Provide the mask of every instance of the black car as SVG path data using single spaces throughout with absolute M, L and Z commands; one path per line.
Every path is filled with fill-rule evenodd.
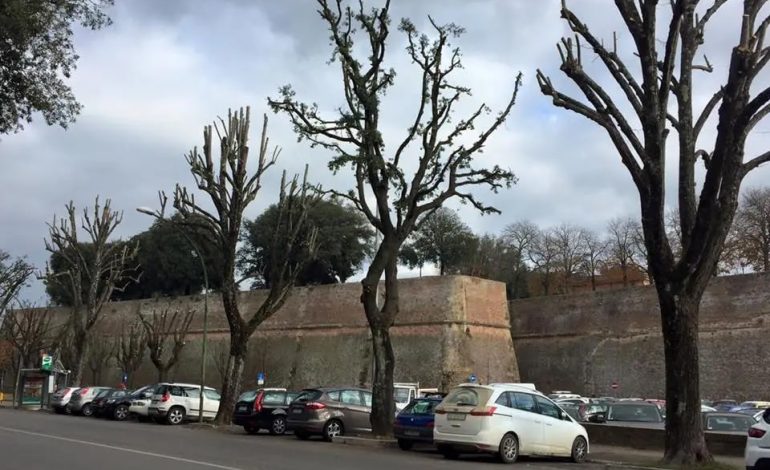
M 112 389 L 107 389 L 99 393 L 94 399 L 92 403 L 94 412 L 94 416 L 101 417 L 108 416 L 112 406 L 118 401 L 129 394 L 126 390 Z
M 289 405 L 299 394 L 299 392 L 290 392 L 283 389 L 259 389 L 253 391 L 249 391 L 242 394 L 235 406 L 233 418 L 233 424 L 242 426 L 248 434 L 256 434 L 261 429 L 266 429 L 273 435 L 283 435 L 287 429 L 286 416 Z
M 394 425 L 394 435 L 397 440 L 399 447 L 403 450 L 409 450 L 416 442 L 432 443 L 435 416 L 434 411 L 435 407 L 442 402 L 443 397 L 432 397 L 430 398 L 418 398 L 411 401 L 397 416 Z
M 110 397 L 104 402 L 101 414 L 103 417 L 107 417 L 114 420 L 123 421 L 130 417 L 132 413 L 131 408 L 135 401 L 140 400 L 149 400 L 154 392 L 156 385 L 150 385 L 138 389 L 132 392 L 126 391 L 124 395 Z

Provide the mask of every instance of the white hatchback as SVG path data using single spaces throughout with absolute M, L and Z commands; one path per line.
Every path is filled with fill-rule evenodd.
M 488 385 L 464 384 L 453 389 L 435 409 L 434 441 L 439 451 L 447 458 L 454 459 L 464 452 L 482 452 L 496 454 L 501 461 L 507 463 L 515 462 L 519 456 L 566 456 L 577 462 L 584 462 L 590 449 L 586 430 L 557 405 L 529 384 L 492 384 Z
M 149 416 L 159 422 L 165 422 L 172 425 L 180 424 L 189 418 L 199 418 L 201 385 L 176 383 L 162 383 L 157 385 L 148 409 Z M 207 387 L 203 388 L 203 418 L 214 419 L 218 411 L 220 400 L 220 395 L 214 388 Z
M 770 469 L 770 409 L 763 411 L 758 422 L 749 428 L 745 451 L 745 465 L 747 470 L 757 470 Z

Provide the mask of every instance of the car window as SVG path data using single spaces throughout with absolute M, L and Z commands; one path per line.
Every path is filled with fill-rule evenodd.
M 119 390 L 114 392 L 113 397 L 120 398 L 118 397 L 123 397 L 127 395 L 127 391 Z
M 319 390 L 303 390 L 295 399 L 295 401 L 302 402 L 308 402 L 316 400 L 320 398 L 323 394 L 323 392 Z
M 394 401 L 398 403 L 407 403 L 410 398 L 410 389 L 403 387 L 398 387 L 394 389 L 393 397 L 394 395 Z
M 216 401 L 220 401 L 221 397 L 221 396 L 217 391 L 209 389 L 204 389 L 204 396 L 208 399 Z
M 249 391 L 242 393 L 238 399 L 238 401 L 253 401 L 256 397 L 257 392 L 252 390 L 253 391 Z
M 192 398 L 199 398 L 200 396 L 200 389 L 196 387 L 197 388 L 189 387 L 185 387 L 185 393 L 187 397 Z
M 433 415 L 435 406 L 437 405 L 437 401 L 427 400 L 413 400 L 403 411 L 404 414 L 422 415 Z
M 530 394 L 524 393 L 513 393 L 513 397 L 515 402 L 515 408 L 520 410 L 537 413 L 538 412 L 537 407 L 534 396 Z
M 340 401 L 340 391 L 338 390 L 333 391 L 327 392 L 327 396 L 328 396 L 330 400 L 338 402 Z
M 284 397 L 285 393 L 277 391 L 272 391 L 270 392 L 265 392 L 262 403 L 266 405 L 280 405 L 284 403 Z
M 167 388 L 171 396 L 177 396 L 181 397 L 185 396 L 185 393 L 181 387 L 177 386 L 171 386 Z
M 364 405 L 368 407 L 372 407 L 372 393 L 368 392 L 362 392 L 362 394 L 364 401 Z
M 109 391 L 107 390 L 103 390 L 99 392 L 98 393 L 95 398 L 98 398 L 107 396 L 109 393 Z
M 558 419 L 562 418 L 558 406 L 546 399 L 535 395 L 535 399 L 537 403 L 540 414 L 552 417 Z
M 607 415 L 607 421 L 649 422 L 660 422 L 661 418 L 657 407 L 653 406 L 627 405 L 614 405 L 609 407 Z
M 301 394 L 292 392 L 287 392 L 285 398 L 285 404 L 289 404 L 297 399 L 297 397 Z
M 479 396 L 475 389 L 468 387 L 461 387 L 463 388 L 458 388 L 451 391 L 444 401 L 445 404 L 460 406 L 479 406 Z
M 355 405 L 359 406 L 363 406 L 363 401 L 361 397 L 361 393 L 357 390 L 343 390 L 340 394 L 340 401 L 345 404 Z
M 511 402 L 509 394 L 509 392 L 503 392 L 498 398 L 495 403 L 499 405 L 511 408 Z

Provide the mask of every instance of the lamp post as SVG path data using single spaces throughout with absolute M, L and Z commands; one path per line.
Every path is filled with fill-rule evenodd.
M 203 423 L 204 417 L 203 412 L 206 362 L 207 334 L 208 300 L 209 284 L 207 270 L 202 252 L 198 248 L 195 242 L 182 230 L 172 221 L 164 218 L 162 214 L 149 208 L 143 207 L 139 207 L 135 209 L 139 212 L 153 217 L 160 221 L 167 222 L 179 232 L 186 240 L 192 248 L 200 262 L 204 280 L 204 294 L 203 296 L 204 302 L 203 328 L 201 354 L 200 387 L 199 402 L 199 422 Z

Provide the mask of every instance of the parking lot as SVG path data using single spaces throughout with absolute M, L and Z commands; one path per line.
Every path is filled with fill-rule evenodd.
M 368 448 L 317 441 L 299 441 L 290 435 L 279 437 L 263 434 L 252 436 L 235 427 L 229 433 L 185 426 L 160 426 L 135 422 L 121 422 L 51 414 L 47 412 L 36 412 L 0 409 L 0 467 L 11 470 L 29 468 L 108 468 L 116 470 L 141 468 L 170 470 L 199 468 L 238 469 L 314 469 L 318 468 L 379 470 L 477 468 L 481 463 L 497 469 L 493 459 L 485 457 L 469 457 L 459 461 L 447 461 L 440 455 L 430 450 L 406 452 L 395 449 Z M 515 465 L 519 468 L 575 468 L 575 464 L 554 460 L 524 459 Z M 588 470 L 605 466 L 591 463 L 579 465 L 581 469 Z

